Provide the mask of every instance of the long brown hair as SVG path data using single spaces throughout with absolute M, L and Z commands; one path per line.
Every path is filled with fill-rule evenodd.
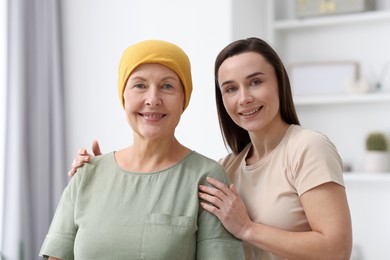
M 271 46 L 264 41 L 258 38 L 254 37 L 235 41 L 226 46 L 218 55 L 216 59 L 214 72 L 216 101 L 219 123 L 225 146 L 230 149 L 233 153 L 237 154 L 243 150 L 251 141 L 248 132 L 236 124 L 230 117 L 227 112 L 223 103 L 221 91 L 218 80 L 218 72 L 221 65 L 226 59 L 239 54 L 250 52 L 256 52 L 263 56 L 274 68 L 277 79 L 280 105 L 280 111 L 282 120 L 289 124 L 293 124 L 300 125 L 293 101 L 289 78 L 286 70 L 279 56 Z

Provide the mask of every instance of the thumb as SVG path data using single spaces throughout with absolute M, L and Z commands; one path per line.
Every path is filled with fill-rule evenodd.
M 95 156 L 101 155 L 102 153 L 100 149 L 100 148 L 99 144 L 97 140 L 94 140 L 92 143 L 92 150 Z

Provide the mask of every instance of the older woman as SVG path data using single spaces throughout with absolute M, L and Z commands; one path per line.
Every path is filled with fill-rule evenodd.
M 206 176 L 211 176 L 224 183 L 228 183 L 224 167 L 182 145 L 175 137 L 175 129 L 190 99 L 192 88 L 190 65 L 187 55 L 176 45 L 163 41 L 149 40 L 131 46 L 125 50 L 119 68 L 119 79 L 118 88 L 120 100 L 124 108 L 128 122 L 133 131 L 133 144 L 124 149 L 96 157 L 79 169 L 83 174 L 76 174 L 64 191 L 48 233 L 39 254 L 50 259 L 232 259 L 244 259 L 241 242 L 228 233 L 216 217 L 202 208 L 199 203 L 198 192 L 198 185 L 206 183 Z

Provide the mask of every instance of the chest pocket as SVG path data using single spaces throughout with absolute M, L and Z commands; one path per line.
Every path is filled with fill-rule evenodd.
M 193 217 L 183 216 L 174 216 L 163 214 L 149 214 L 145 223 L 142 237 L 141 252 L 141 259 L 195 259 L 196 251 L 196 236 L 197 226 Z

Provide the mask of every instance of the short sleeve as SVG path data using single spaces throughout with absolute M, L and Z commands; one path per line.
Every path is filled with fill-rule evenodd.
M 198 220 L 197 250 L 197 259 L 202 260 L 237 260 L 244 259 L 244 253 L 241 240 L 239 240 L 227 231 L 217 217 L 200 207 L 200 212 Z M 209 176 L 227 184 L 228 182 L 224 169 L 219 165 L 217 165 L 210 174 Z
M 293 158 L 292 168 L 293 181 L 299 195 L 300 196 L 305 192 L 315 187 L 328 182 L 334 182 L 340 185 L 344 186 L 342 161 L 334 144 L 324 135 L 320 133 L 312 131 L 308 131 L 300 136 L 289 149 L 294 149 L 290 152 Z
M 84 173 L 78 173 L 72 178 L 63 192 L 52 221 L 47 235 L 46 236 L 40 251 L 40 256 L 47 258 L 50 256 L 65 259 L 74 259 L 73 251 L 75 238 L 77 230 L 77 227 L 74 221 L 74 210 L 75 200 L 81 176 Z M 79 171 L 81 171 L 86 167 L 82 167 Z

